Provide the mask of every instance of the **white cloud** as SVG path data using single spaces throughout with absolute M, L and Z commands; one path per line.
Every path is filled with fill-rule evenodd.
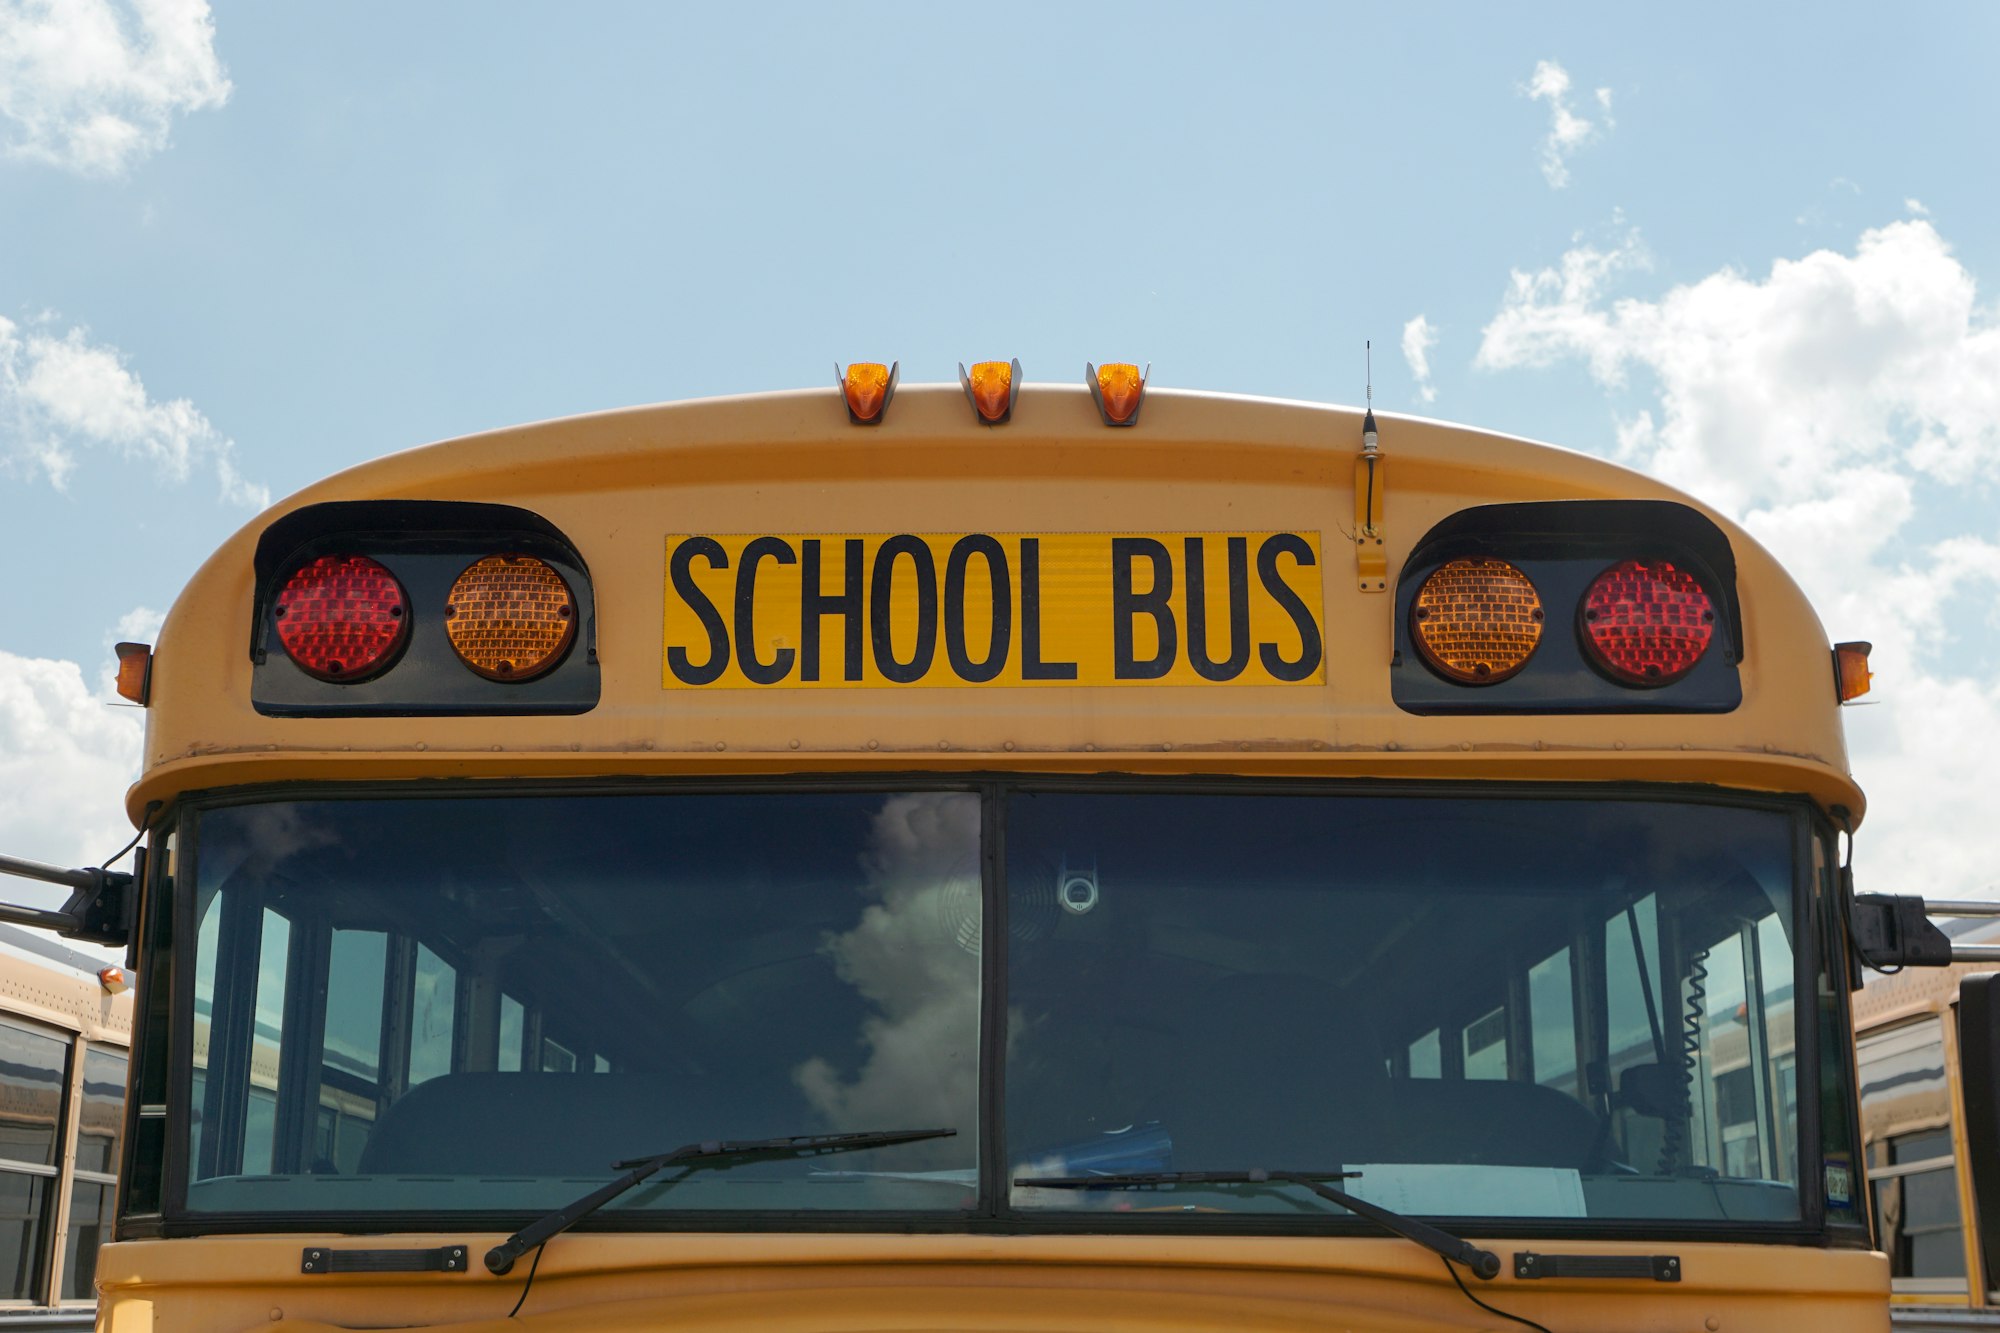
M 98 449 L 149 462 L 162 477 L 184 483 L 197 467 L 213 472 L 223 501 L 261 509 L 270 503 L 268 489 L 245 479 L 236 469 L 233 445 L 187 399 L 153 400 L 116 348 L 90 343 L 77 327 L 57 337 L 46 321 L 28 329 L 0 316 L 0 470 L 45 476 L 59 490 L 66 490 L 81 451 Z
M 1499 371 L 1580 359 L 1606 389 L 1623 388 L 1628 372 L 1642 373 L 1650 405 L 1616 423 L 1624 459 L 1733 513 L 1799 577 L 1834 637 L 1872 639 L 1880 705 L 1847 713 L 1856 773 L 1871 791 L 1870 844 L 1875 886 L 1945 896 L 1975 892 L 2000 883 L 2000 846 L 1971 832 L 1991 825 L 1988 793 L 1999 788 L 2000 661 L 1969 661 L 1951 632 L 1954 605 L 1989 605 L 2000 592 L 2000 525 L 1977 503 L 1971 530 L 1955 530 L 1943 511 L 1919 512 L 1920 486 L 1963 502 L 1985 496 L 2000 479 L 2000 324 L 1980 305 L 1975 281 L 1929 222 L 1908 219 L 1865 232 L 1850 255 L 1824 250 L 1774 264 L 1762 279 L 1726 269 L 1649 299 L 1611 294 L 1612 283 L 1635 272 L 1636 239 L 1609 252 L 1578 243 L 1554 268 L 1514 274 L 1498 311 L 1484 331 L 1475 364 Z
M 1610 88 L 1597 88 L 1592 94 L 1601 114 L 1601 123 L 1578 115 L 1570 103 L 1571 79 L 1567 71 L 1554 60 L 1539 61 L 1531 77 L 1521 90 L 1529 99 L 1549 103 L 1550 128 L 1541 145 L 1541 169 L 1551 189 L 1563 189 L 1569 182 L 1568 159 L 1584 145 L 1600 137 L 1615 124 L 1611 119 L 1612 95 Z
M 205 0 L 0 0 L 0 155 L 50 164 L 88 176 L 113 177 L 166 145 L 174 115 L 223 105 L 232 89 L 214 49 L 214 25 Z
M 1428 404 L 1435 401 L 1437 394 L 1431 379 L 1428 353 L 1438 342 L 1438 330 L 1424 315 L 1420 314 L 1405 323 L 1402 334 L 1402 351 L 1423 402 Z
M 142 748 L 142 714 L 107 693 L 94 693 L 86 686 L 84 671 L 76 662 L 23 657 L 0 649 L 0 852 L 68 867 L 96 864 L 130 840 L 132 830 L 123 812 L 123 793 L 137 774 Z M 59 890 L 39 894 L 25 881 L 0 878 L 0 898 L 41 904 L 64 896 Z
M 1906 211 L 1917 217 L 1926 217 L 1930 216 L 1930 210 L 1918 199 L 1911 197 L 1905 199 L 1904 204 Z

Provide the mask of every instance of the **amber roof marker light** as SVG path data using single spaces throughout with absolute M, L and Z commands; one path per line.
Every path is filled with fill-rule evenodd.
M 1872 686 L 1872 673 L 1868 662 L 1873 645 L 1865 640 L 1838 643 L 1834 647 L 1834 663 L 1838 702 L 1844 704 L 1855 700 L 1868 693 Z
M 1098 367 L 1086 362 L 1085 382 L 1107 426 L 1128 427 L 1136 425 L 1146 385 L 1150 378 L 1150 363 L 1142 373 L 1137 365 L 1128 363 L 1107 363 Z
M 1002 424 L 1009 420 L 1019 392 L 1021 369 L 1018 359 L 1007 362 L 993 361 L 976 363 L 969 369 L 961 362 L 958 367 L 961 385 L 982 422 L 989 425 Z
M 893 362 L 885 366 L 879 363 L 851 363 L 843 369 L 836 361 L 836 382 L 842 391 L 852 425 L 875 425 L 881 423 L 897 385 L 900 362 Z
M 1539 594 L 1524 572 L 1504 560 L 1478 557 L 1453 559 L 1426 577 L 1411 606 L 1411 636 L 1427 666 L 1445 679 L 1464 685 L 1492 685 L 1515 675 L 1533 655 L 1541 640 L 1545 617 Z
M 468 668 L 487 679 L 508 682 L 528 681 L 546 673 L 562 661 L 576 636 L 577 609 L 574 596 L 564 578 L 546 562 L 525 554 L 505 554 L 483 557 L 462 572 L 452 586 L 444 617 L 449 642 Z

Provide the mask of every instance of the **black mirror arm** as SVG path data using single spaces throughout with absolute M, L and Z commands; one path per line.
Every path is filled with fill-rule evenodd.
M 50 930 L 64 936 L 112 946 L 127 944 L 130 940 L 135 878 L 130 874 L 97 868 L 68 869 L 0 855 L 0 873 L 68 887 L 72 891 L 69 899 L 60 909 L 43 909 L 0 902 L 0 921 Z

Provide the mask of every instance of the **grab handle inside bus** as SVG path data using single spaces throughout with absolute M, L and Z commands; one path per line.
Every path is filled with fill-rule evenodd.
M 50 930 L 67 937 L 110 946 L 129 945 L 134 905 L 135 875 L 96 867 L 67 869 L 18 858 L 0 856 L 0 873 L 68 887 L 72 894 L 60 909 L 47 909 L 0 902 L 0 922 Z

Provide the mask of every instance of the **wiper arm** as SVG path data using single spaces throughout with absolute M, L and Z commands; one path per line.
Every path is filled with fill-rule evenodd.
M 1016 1177 L 1012 1183 L 1018 1187 L 1066 1189 L 1145 1189 L 1178 1184 L 1287 1183 L 1301 1186 L 1396 1234 L 1463 1265 L 1483 1280 L 1496 1278 L 1502 1265 L 1496 1254 L 1420 1221 L 1380 1207 L 1325 1182 L 1356 1177 L 1359 1172 L 1306 1172 L 1267 1170 L 1229 1171 L 1156 1172 L 1087 1176 Z
M 523 1254 L 545 1242 L 670 1165 L 694 1169 L 856 1151 L 956 1135 L 956 1129 L 927 1129 L 811 1135 L 759 1140 L 711 1141 L 685 1145 L 666 1153 L 612 1163 L 614 1169 L 629 1168 L 625 1174 L 572 1203 L 533 1222 L 487 1252 L 483 1263 L 494 1275 L 504 1275 Z M 673 1184 L 687 1178 L 685 1174 L 666 1183 Z

